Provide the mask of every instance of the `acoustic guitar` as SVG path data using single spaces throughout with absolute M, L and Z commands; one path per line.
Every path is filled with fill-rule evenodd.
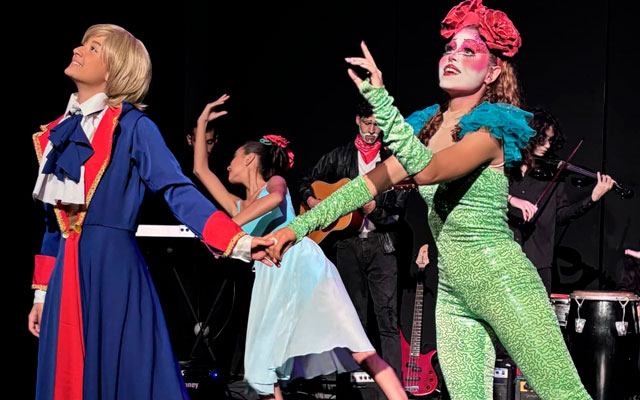
M 432 359 L 436 353 L 436 349 L 425 354 L 421 354 L 421 339 L 422 323 L 423 301 L 424 290 L 422 281 L 418 278 L 414 308 L 411 338 L 409 345 L 400 330 L 401 345 L 403 382 L 405 390 L 415 396 L 425 396 L 430 394 L 437 388 L 438 382 L 437 375 L 432 365 Z M 419 276 L 429 262 L 428 253 L 428 244 L 424 244 L 420 249 L 416 262 L 419 268 Z
M 360 209 L 349 214 L 342 216 L 324 229 L 314 231 L 307 235 L 310 239 L 319 244 L 324 239 L 332 232 L 348 229 L 359 229 L 362 225 L 364 217 Z M 322 181 L 316 181 L 311 184 L 314 193 L 314 197 L 319 200 L 323 200 L 351 180 L 348 178 L 343 178 L 334 183 L 329 183 Z M 409 178 L 397 184 L 387 191 L 394 190 L 408 190 L 418 187 L 411 178 Z M 301 215 L 310 210 L 304 198 L 301 203 L 299 215 Z

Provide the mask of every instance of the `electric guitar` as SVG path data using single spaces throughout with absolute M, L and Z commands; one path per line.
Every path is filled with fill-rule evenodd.
M 356 210 L 349 214 L 342 216 L 324 229 L 314 231 L 307 235 L 310 239 L 319 244 L 324 239 L 332 232 L 351 228 L 357 230 L 362 226 L 364 216 L 360 210 Z M 333 184 L 322 181 L 316 181 L 311 184 L 316 199 L 321 200 L 326 198 L 331 194 L 350 181 L 350 178 L 343 178 Z M 410 178 L 393 186 L 390 190 L 408 190 L 416 187 L 416 184 Z M 299 216 L 310 210 L 306 202 L 305 198 L 301 203 Z
M 425 396 L 430 394 L 437 388 L 438 380 L 436 373 L 432 365 L 432 359 L 436 353 L 436 349 L 424 354 L 420 354 L 421 346 L 422 314 L 423 310 L 423 294 L 424 290 L 422 281 L 418 279 L 416 290 L 411 337 L 411 344 L 408 343 L 400 330 L 401 345 L 403 382 L 405 390 L 415 396 Z M 419 267 L 419 272 L 424 270 L 425 266 L 429 263 L 428 252 L 428 244 L 424 244 L 420 249 L 416 262 Z

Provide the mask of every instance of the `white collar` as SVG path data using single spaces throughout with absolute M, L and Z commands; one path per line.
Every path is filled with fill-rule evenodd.
M 82 112 L 83 116 L 88 116 L 97 112 L 99 112 L 105 109 L 107 105 L 106 101 L 108 97 L 103 91 L 94 95 L 81 104 L 77 103 L 78 94 L 74 93 L 71 95 L 64 115 L 66 116 L 69 112 L 74 106 L 79 107 Z

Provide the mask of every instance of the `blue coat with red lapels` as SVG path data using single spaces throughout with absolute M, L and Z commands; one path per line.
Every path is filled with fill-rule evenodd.
M 190 180 L 183 175 L 177 162 L 166 146 L 156 125 L 142 113 L 126 102 L 120 107 L 107 109 L 91 142 L 94 153 L 85 164 L 85 205 L 70 221 L 63 208 L 45 204 L 47 228 L 44 236 L 41 253 L 36 259 L 33 287 L 48 290 L 41 323 L 38 363 L 37 399 L 178 399 L 187 397 L 180 370 L 172 351 L 165 322 L 154 286 L 135 239 L 139 209 L 146 189 L 162 194 L 176 217 L 209 245 L 227 254 L 244 233 L 223 213 L 219 211 L 197 191 Z M 34 134 L 34 144 L 40 161 L 51 131 L 61 119 L 42 127 L 42 132 Z

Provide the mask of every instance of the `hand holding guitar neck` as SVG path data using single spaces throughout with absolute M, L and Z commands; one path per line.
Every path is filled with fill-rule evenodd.
M 428 250 L 429 246 L 427 243 L 420 248 L 416 261 L 415 261 L 417 265 L 418 265 L 420 269 L 424 269 L 429 262 Z

